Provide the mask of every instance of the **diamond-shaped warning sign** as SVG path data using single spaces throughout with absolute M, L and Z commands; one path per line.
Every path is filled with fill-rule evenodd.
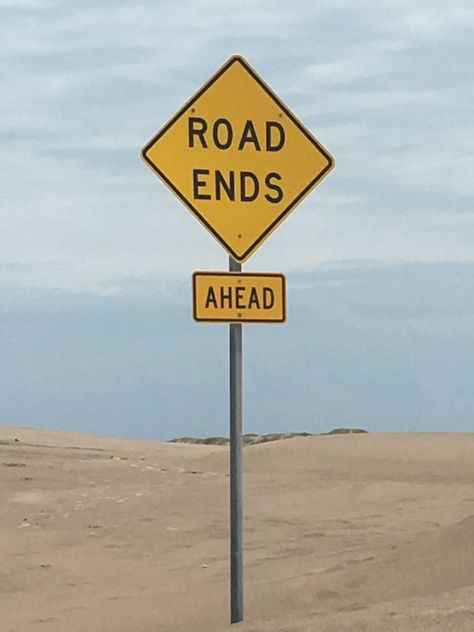
M 215 237 L 236 261 L 245 261 L 294 208 L 322 179 L 334 165 L 334 160 L 328 152 L 301 123 L 241 56 L 232 56 L 217 72 L 147 144 L 142 151 L 143 159 Z

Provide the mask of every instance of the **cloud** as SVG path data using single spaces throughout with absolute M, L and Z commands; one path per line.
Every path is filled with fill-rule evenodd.
M 220 3 L 209 0 L 203 3 L 143 2 L 131 5 L 81 1 L 76 3 L 40 2 L 5 3 L 1 43 L 3 100 L 0 105 L 2 124 L 0 157 L 4 178 L 0 199 L 0 283 L 24 287 L 105 293 L 151 278 L 178 281 L 197 268 L 226 267 L 227 255 L 139 160 L 139 149 L 230 54 L 241 51 L 336 157 L 337 168 L 265 244 L 249 265 L 293 271 L 342 260 L 419 261 L 472 261 L 470 209 L 472 196 L 471 105 L 473 93 L 470 64 L 474 44 L 466 35 L 473 20 L 470 2 L 430 3 L 358 1 L 302 2 L 294 6 L 286 2 L 254 1 Z

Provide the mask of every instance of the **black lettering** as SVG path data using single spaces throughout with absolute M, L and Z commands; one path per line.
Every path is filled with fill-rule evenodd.
M 225 189 L 224 190 L 227 196 L 230 201 L 235 201 L 235 174 L 233 170 L 229 171 L 229 176 L 227 182 L 221 171 L 217 170 L 216 171 L 215 185 L 216 187 L 216 200 L 221 200 L 221 189 Z
M 208 147 L 207 143 L 204 137 L 204 135 L 207 130 L 207 122 L 203 118 L 197 117 L 189 117 L 188 122 L 188 127 L 189 147 L 194 149 L 194 136 L 198 136 L 201 142 L 201 146 L 204 148 Z M 196 125 L 200 125 L 200 128 L 197 128 Z
M 232 127 L 229 121 L 225 118 L 221 118 L 216 120 L 213 126 L 213 139 L 215 144 L 217 148 L 222 149 L 228 149 L 232 143 L 233 137 L 233 132 Z M 221 142 L 219 138 L 219 127 L 223 127 L 227 130 L 226 135 L 226 142 Z
M 279 185 L 272 183 L 272 179 L 281 180 L 281 176 L 276 172 L 272 172 L 266 175 L 265 182 L 266 186 L 277 194 L 273 197 L 267 193 L 265 197 L 268 201 L 272 203 L 276 203 L 280 202 L 283 198 L 283 191 Z
M 253 124 L 251 120 L 247 120 L 242 135 L 238 148 L 238 150 L 242 150 L 246 142 L 247 143 L 253 143 L 257 151 L 261 150 L 260 144 Z
M 218 308 L 218 305 L 213 286 L 209 287 L 209 288 L 206 300 L 205 307 L 206 309 L 212 304 L 213 307 Z
M 226 293 L 225 294 L 224 287 L 220 287 L 220 304 L 221 308 L 225 308 L 224 302 L 228 300 L 228 308 L 232 308 L 232 288 L 230 287 L 228 288 L 228 292 Z
M 255 306 L 258 309 L 260 309 L 260 303 L 259 301 L 257 289 L 253 286 L 251 289 L 248 306 L 249 309 Z
M 285 132 L 283 126 L 279 123 L 275 121 L 267 121 L 266 124 L 266 151 L 279 151 L 284 146 L 285 140 Z M 272 129 L 277 130 L 279 137 L 276 144 L 272 144 Z
M 263 308 L 266 309 L 270 309 L 273 307 L 274 303 L 274 294 L 273 289 L 268 287 L 264 287 L 263 290 Z
M 239 309 L 243 309 L 247 306 L 243 303 L 241 301 L 245 292 L 245 288 L 241 286 L 240 287 L 236 287 L 236 308 Z
M 246 202 L 254 201 L 258 196 L 260 187 L 259 186 L 259 182 L 257 176 L 251 172 L 243 171 L 240 174 L 240 193 L 241 201 Z M 253 183 L 253 190 L 251 193 L 247 191 L 246 181 L 251 180 Z
M 209 169 L 193 169 L 193 193 L 194 199 L 208 200 L 211 199 L 211 195 L 199 192 L 199 189 L 206 186 L 206 182 L 204 180 L 200 180 L 198 176 L 205 175 L 209 175 Z

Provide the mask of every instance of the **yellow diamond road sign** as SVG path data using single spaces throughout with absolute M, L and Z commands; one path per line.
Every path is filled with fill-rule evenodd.
M 142 158 L 214 236 L 235 260 L 242 262 L 249 258 L 268 236 L 309 192 L 313 189 L 334 166 L 333 158 L 241 56 L 232 56 L 209 80 L 146 145 L 142 151 Z

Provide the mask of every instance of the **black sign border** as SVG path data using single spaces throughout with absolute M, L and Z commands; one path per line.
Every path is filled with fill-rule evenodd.
M 141 156 L 146 163 L 165 183 L 172 191 L 199 220 L 224 248 L 236 262 L 245 262 L 256 250 L 269 235 L 310 191 L 321 180 L 335 167 L 335 160 L 326 149 L 309 131 L 263 80 L 243 57 L 239 55 L 233 55 L 185 104 L 151 139 L 141 150 Z M 324 156 L 328 162 L 327 166 L 309 183 L 242 255 L 238 255 L 200 213 L 196 207 L 181 193 L 167 176 L 148 158 L 147 153 L 150 149 L 205 92 L 235 63 L 240 63 L 243 67 L 272 99 L 304 135 Z

